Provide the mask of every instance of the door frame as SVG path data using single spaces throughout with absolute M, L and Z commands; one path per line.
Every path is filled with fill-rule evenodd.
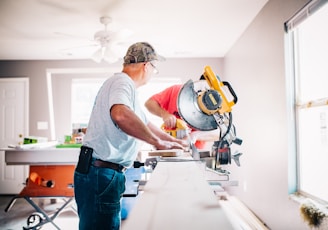
M 23 103 L 24 107 L 23 109 L 24 113 L 23 118 L 24 122 L 23 129 L 23 133 L 28 134 L 29 132 L 29 78 L 27 77 L 0 77 L 0 84 L 3 83 L 23 83 L 24 87 Z M 27 165 L 10 165 L 10 167 L 16 168 L 12 170 L 17 170 L 21 173 L 19 173 L 23 178 L 27 178 L 29 173 L 29 166 Z M 5 190 L 0 190 L 0 194 L 15 194 L 20 192 L 20 190 L 24 187 L 23 183 L 21 187 L 22 188 L 18 187 L 13 190 L 6 186 Z M 3 171 L 2 167 L 7 167 L 6 163 L 5 162 L 5 156 L 2 161 L 0 166 Z M 7 146 L 0 146 L 1 147 L 7 148 Z M 9 144 L 13 144 L 11 143 L 5 143 L 6 145 Z M 15 141 L 18 143 L 19 141 L 20 140 Z M 16 178 L 19 180 L 22 178 Z

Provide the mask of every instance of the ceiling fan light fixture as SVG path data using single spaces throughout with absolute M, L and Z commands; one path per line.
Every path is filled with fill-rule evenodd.
M 103 55 L 104 57 L 107 56 L 112 56 L 113 54 L 113 52 L 110 46 L 109 45 L 104 47 L 104 51 Z
M 117 61 L 118 61 L 118 59 L 117 55 L 115 55 L 109 47 L 101 47 L 91 56 L 92 60 L 98 63 L 99 63 L 103 60 L 107 62 L 108 63 L 113 63 Z
M 100 63 L 103 57 L 103 51 L 101 46 L 92 56 L 92 58 L 91 56 L 92 60 L 98 63 Z
M 106 46 L 108 47 L 105 47 L 105 50 L 103 54 L 103 58 L 106 62 L 111 63 L 113 63 L 117 61 L 118 60 L 118 56 L 114 53 L 110 46 Z

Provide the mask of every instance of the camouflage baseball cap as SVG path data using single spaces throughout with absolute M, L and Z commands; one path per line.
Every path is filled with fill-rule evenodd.
M 165 58 L 157 54 L 154 49 L 149 43 L 145 42 L 137 42 L 129 47 L 125 56 L 124 57 L 124 64 L 138 63 L 143 62 L 147 62 L 155 60 L 159 61 L 163 61 L 166 59 Z

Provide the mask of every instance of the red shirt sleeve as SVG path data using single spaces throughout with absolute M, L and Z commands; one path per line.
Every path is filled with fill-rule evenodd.
M 153 100 L 157 101 L 160 106 L 164 109 L 170 113 L 175 115 L 177 118 L 182 119 L 179 114 L 178 112 L 177 101 L 179 92 L 183 85 L 173 85 L 156 94 L 151 97 Z M 199 144 L 203 144 L 203 142 L 201 141 L 197 141 L 201 143 L 197 143 Z M 192 131 L 195 131 L 195 129 L 192 129 Z
M 182 87 L 182 85 L 173 85 L 160 92 L 156 94 L 151 97 L 153 100 L 157 101 L 160 106 L 164 109 L 170 113 L 175 115 L 178 118 L 180 118 L 178 111 L 177 102 L 179 92 Z

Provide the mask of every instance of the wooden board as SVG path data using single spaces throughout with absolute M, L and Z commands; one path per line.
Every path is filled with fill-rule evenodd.
M 177 149 L 173 149 L 171 150 L 158 150 L 149 152 L 148 156 L 153 156 L 170 157 L 174 157 L 181 156 L 183 152 L 183 150 Z
M 204 165 L 200 162 L 182 160 L 181 162 L 177 161 L 173 162 L 158 162 L 156 167 L 153 172 L 150 179 L 145 186 L 142 194 L 140 194 L 128 217 L 124 222 L 122 226 L 122 230 L 134 230 L 138 229 L 153 230 L 166 230 L 170 229 L 193 230 L 217 230 L 219 229 L 230 230 L 234 229 L 229 219 L 220 204 L 218 199 L 206 181 L 204 175 Z

